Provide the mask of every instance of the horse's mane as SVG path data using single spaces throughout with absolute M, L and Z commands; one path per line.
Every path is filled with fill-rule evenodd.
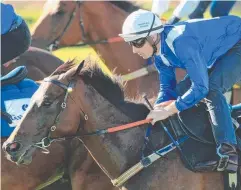
M 70 60 L 66 62 L 58 67 L 50 76 L 59 75 L 66 72 L 72 68 L 76 66 L 75 61 L 74 60 Z
M 121 82 L 121 77 L 118 76 L 114 74 L 115 75 L 110 76 L 104 73 L 102 69 L 100 67 L 97 61 L 95 61 L 91 59 L 85 59 L 83 68 L 81 69 L 80 74 L 85 83 L 91 85 L 95 89 L 103 96 L 107 99 L 114 103 L 116 99 L 117 100 L 124 101 L 125 96 L 124 95 L 124 85 L 122 80 Z
M 115 5 L 121 9 L 129 13 L 130 13 L 139 9 L 141 8 L 139 6 L 134 4 L 133 2 L 127 1 L 111 1 L 109 2 Z
M 120 76 L 116 75 L 110 76 L 104 73 L 100 67 L 97 61 L 93 61 L 95 60 L 88 58 L 76 65 L 75 60 L 66 62 L 55 70 L 50 76 L 58 75 L 66 72 L 74 67 L 78 67 L 82 64 L 81 70 L 76 73 L 73 77 L 77 75 L 83 79 L 84 83 L 93 87 L 96 91 L 119 109 L 125 113 L 134 120 L 143 119 L 146 115 L 148 113 L 148 109 L 142 104 L 138 102 L 141 102 L 137 99 L 131 101 L 125 100 L 124 89 L 124 85 L 122 80 Z M 138 106 L 139 113 L 138 114 L 131 110 L 136 106 Z
M 124 100 L 124 84 L 120 76 L 114 75 L 110 76 L 104 73 L 100 67 L 97 61 L 94 60 L 90 58 L 86 59 L 80 63 L 76 63 L 76 60 L 71 60 L 66 62 L 57 68 L 51 75 L 51 76 L 55 75 L 59 75 L 66 72 L 71 69 L 75 67 L 77 67 L 81 64 L 83 64 L 83 68 L 79 71 L 78 75 L 83 79 L 85 83 L 90 85 L 94 87 L 100 94 L 106 97 L 110 101 L 114 99 Z

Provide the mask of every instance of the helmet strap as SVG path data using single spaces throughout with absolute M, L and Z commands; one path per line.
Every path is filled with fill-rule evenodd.
M 151 36 L 147 36 L 146 39 L 151 46 L 152 46 L 153 50 L 152 57 L 157 53 L 157 44 L 159 43 L 160 37 L 161 36 L 157 35 L 157 38 L 155 42 L 153 40 Z
M 159 40 L 159 38 L 156 38 L 158 39 L 154 42 L 151 36 L 149 36 L 152 30 L 155 20 L 155 15 L 153 12 L 153 18 L 151 26 L 148 33 L 146 37 L 146 39 L 151 46 L 152 46 L 153 50 L 152 57 L 155 57 L 153 56 L 157 53 L 157 49 L 156 45 L 158 44 Z

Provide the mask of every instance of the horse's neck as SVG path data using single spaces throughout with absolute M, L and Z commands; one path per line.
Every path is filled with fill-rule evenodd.
M 112 5 L 108 2 L 97 2 L 99 4 L 95 6 L 107 11 L 104 11 L 92 9 L 83 9 L 83 11 L 89 11 L 84 14 L 88 15 L 86 22 L 83 23 L 92 23 L 88 25 L 88 32 L 89 40 L 95 40 L 113 37 L 117 37 L 120 32 L 121 34 L 121 27 L 124 21 L 128 14 L 120 9 Z M 127 43 L 123 42 L 118 43 L 111 44 L 97 45 L 93 46 L 96 52 L 98 52 L 104 60 L 108 68 L 112 70 L 114 69 L 116 74 L 124 75 L 145 67 L 146 61 L 138 56 L 139 55 L 134 55 L 131 48 Z M 152 97 L 157 94 L 158 88 L 158 82 L 157 73 L 154 73 L 149 76 L 139 78 L 128 82 L 126 93 L 132 97 L 133 97 L 141 93 L 146 93 Z M 92 5 L 91 2 L 86 2 L 86 6 L 90 7 Z
M 128 13 L 124 13 L 123 11 L 116 7 L 112 6 L 110 2 L 94 2 L 96 7 L 98 7 L 98 11 L 92 8 L 92 9 L 88 8 L 86 9 L 88 17 L 88 22 L 85 23 L 92 23 L 88 25 L 88 35 L 91 40 L 103 39 L 113 37 L 117 37 L 120 32 L 121 34 L 121 27 L 125 18 Z M 119 43 L 103 45 L 94 45 L 93 47 L 96 51 L 100 53 L 103 58 L 104 58 L 105 62 L 110 69 L 116 69 L 116 74 L 125 74 L 129 72 L 133 71 L 144 66 L 144 61 L 137 56 L 133 56 L 130 46 L 123 42 L 119 42 Z M 86 6 L 93 7 L 91 2 L 87 3 L 86 1 Z M 85 11 L 85 7 L 83 10 Z
M 100 166 L 107 174 L 112 179 L 117 177 L 131 166 L 137 163 L 140 159 L 141 152 L 144 136 L 144 127 L 137 127 L 132 129 L 131 129 L 101 136 L 95 136 L 84 139 L 84 143 Z M 118 109 L 112 104 L 104 98 L 97 93 L 93 88 L 88 88 L 87 96 L 91 97 L 90 103 L 94 121 L 90 128 L 88 127 L 88 131 L 94 131 L 100 129 L 105 129 L 110 127 L 117 126 L 131 122 L 130 118 Z M 134 105 L 131 111 L 134 113 L 140 113 L 140 109 Z M 158 135 L 158 141 L 160 144 L 162 138 Z M 129 110 L 132 107 L 128 107 Z

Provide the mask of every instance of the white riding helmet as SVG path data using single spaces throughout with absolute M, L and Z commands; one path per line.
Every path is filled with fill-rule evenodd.
M 144 38 L 153 34 L 162 32 L 163 30 L 163 25 L 160 19 L 153 13 L 149 11 L 141 9 L 139 9 L 139 10 L 132 13 L 128 16 L 124 22 L 122 29 L 122 34 L 119 34 L 120 38 L 121 37 L 127 42 L 133 41 L 140 38 Z

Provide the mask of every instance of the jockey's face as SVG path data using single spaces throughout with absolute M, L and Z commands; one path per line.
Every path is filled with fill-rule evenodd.
M 145 42 L 145 43 L 142 47 L 138 48 L 139 47 L 132 46 L 133 53 L 136 53 L 144 59 L 147 59 L 152 56 L 153 50 L 153 49 L 150 44 L 146 41 Z
M 133 53 L 136 53 L 144 59 L 147 59 L 151 57 L 153 53 L 153 48 L 149 42 L 145 39 L 145 43 L 138 47 L 139 46 L 135 46 L 135 43 L 130 43 L 132 46 Z M 158 36 L 154 35 L 150 37 L 154 38 L 153 39 L 153 41 L 156 41 L 157 37 Z M 157 49 L 157 55 L 159 52 L 160 42 L 159 44 L 158 42 Z

